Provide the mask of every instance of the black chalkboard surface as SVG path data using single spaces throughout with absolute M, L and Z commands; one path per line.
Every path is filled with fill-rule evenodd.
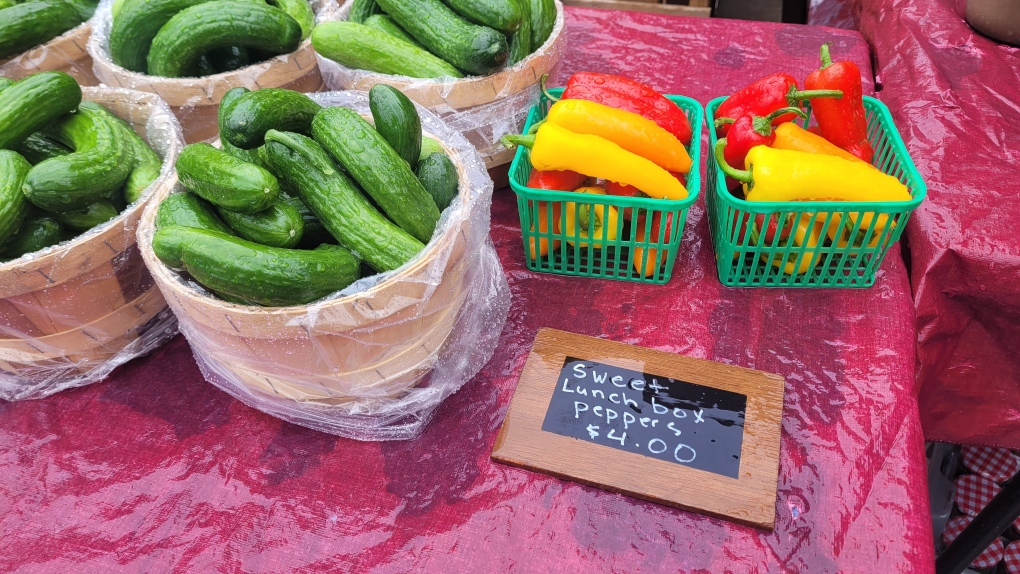
M 542 430 L 587 441 L 734 478 L 738 478 L 747 399 L 745 395 L 659 375 L 631 370 L 568 356 L 565 360 L 542 425 Z

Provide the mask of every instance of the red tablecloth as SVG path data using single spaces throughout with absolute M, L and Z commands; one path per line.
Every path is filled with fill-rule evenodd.
M 1020 205 L 1016 177 L 1020 168 L 1020 49 L 995 42 L 973 31 L 963 18 L 966 0 L 857 0 L 854 6 L 861 30 L 873 47 L 883 88 L 879 96 L 890 108 L 912 156 L 929 189 L 928 200 L 919 207 L 907 230 L 917 313 L 920 407 L 926 439 L 960 443 L 997 445 L 1020 448 Z
M 293 426 L 254 411 L 202 381 L 185 343 L 180 337 L 154 355 L 122 367 L 109 381 L 37 401 L 0 405 L 0 571 L 25 569 L 35 572 L 182 571 L 567 572 L 744 572 L 931 571 L 933 559 L 922 441 L 915 398 L 913 313 L 907 276 L 896 246 L 891 251 L 873 288 L 866 290 L 742 290 L 722 288 L 716 277 L 702 199 L 694 206 L 672 283 L 659 287 L 535 274 L 525 271 L 514 194 L 502 189 L 494 201 L 492 234 L 514 293 L 512 309 L 497 352 L 484 371 L 449 400 L 420 439 L 395 443 L 357 443 Z M 780 373 L 787 379 L 776 531 L 767 533 L 490 462 L 489 455 L 535 332 L 541 327 L 552 327 Z M 816 65 L 818 43 L 833 40 L 836 57 L 851 57 L 868 72 L 868 52 L 860 35 L 836 30 L 573 9 L 569 13 L 571 50 L 563 72 L 590 69 L 629 74 L 668 92 L 689 94 L 704 102 L 766 73 L 788 68 L 801 76 Z

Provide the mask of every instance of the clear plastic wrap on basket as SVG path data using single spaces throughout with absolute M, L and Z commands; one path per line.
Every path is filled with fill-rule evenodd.
M 217 134 L 216 114 L 219 102 L 228 90 L 238 87 L 253 89 L 276 87 L 302 92 L 314 92 L 323 89 L 324 85 L 310 41 L 305 39 L 294 52 L 284 54 L 232 71 L 196 78 L 167 78 L 132 72 L 112 62 L 109 49 L 109 37 L 112 26 L 112 0 L 102 0 L 93 19 L 93 33 L 88 42 L 87 49 L 94 61 L 95 76 L 106 85 L 128 88 L 157 94 L 167 102 L 182 124 L 186 140 L 190 142 L 206 140 Z M 309 0 L 316 17 L 316 23 L 338 19 L 339 8 L 335 0 Z
M 339 292 L 305 306 L 265 307 L 230 304 L 213 296 L 197 284 L 163 265 L 151 250 L 157 203 L 169 194 L 184 190 L 175 180 L 167 181 L 143 216 L 137 235 L 147 265 L 178 319 L 206 379 L 245 403 L 284 420 L 329 433 L 361 440 L 409 439 L 418 436 L 442 401 L 471 379 L 491 357 L 509 308 L 509 289 L 488 232 L 493 185 L 476 150 L 458 132 L 418 105 L 424 133 L 440 141 L 458 170 L 460 194 L 443 213 L 436 231 L 422 253 L 397 270 L 364 278 Z M 345 106 L 369 116 L 368 99 L 364 92 L 327 92 L 310 96 L 324 106 Z
M 488 167 L 510 163 L 515 152 L 505 148 L 499 141 L 502 136 L 511 133 L 519 133 L 531 108 L 538 103 L 540 94 L 539 80 L 543 74 L 553 74 L 566 53 L 566 35 L 563 5 L 556 0 L 557 15 L 555 26 L 543 46 L 517 64 L 488 76 L 472 76 L 459 79 L 418 79 L 349 68 L 316 54 L 320 70 L 328 90 L 367 90 L 379 82 L 396 87 L 411 99 L 435 112 L 451 127 L 461 132 L 479 152 Z M 341 8 L 339 20 L 347 20 L 350 12 L 350 1 Z
M 83 99 L 99 103 L 129 123 L 164 160 L 159 178 L 146 190 L 142 198 L 127 207 L 118 217 L 60 244 L 0 264 L 0 399 L 9 400 L 40 398 L 63 390 L 103 380 L 116 366 L 153 351 L 176 334 L 176 321 L 149 275 L 136 244 L 136 229 L 144 208 L 161 184 L 174 177 L 174 163 L 184 141 L 178 122 L 165 103 L 156 96 L 129 90 L 85 87 Z
M 90 36 L 95 16 L 90 20 L 73 28 L 45 43 L 38 45 L 8 59 L 0 59 L 0 77 L 9 77 L 17 80 L 29 75 L 44 71 L 62 71 L 71 75 L 83 86 L 93 86 L 99 83 L 93 72 L 93 60 L 86 50 L 86 44 Z

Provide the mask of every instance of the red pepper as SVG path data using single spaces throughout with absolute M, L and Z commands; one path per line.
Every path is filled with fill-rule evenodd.
M 774 122 L 781 118 L 793 114 L 799 116 L 803 119 L 807 119 L 807 114 L 799 108 L 792 107 L 778 109 L 766 116 L 745 115 L 739 117 L 734 120 L 730 118 L 720 118 L 716 120 L 716 128 L 731 123 L 726 139 L 726 145 L 724 149 L 724 157 L 729 165 L 744 166 L 747 153 L 754 147 L 759 145 L 770 146 L 775 142 L 776 137 L 772 127 Z
M 824 137 L 834 144 L 865 161 L 871 163 L 874 153 L 867 136 L 867 117 L 863 106 L 861 77 L 859 69 L 854 63 L 847 61 L 832 63 L 829 51 L 829 44 L 823 44 L 820 51 L 822 64 L 820 69 L 810 73 L 804 83 L 810 89 L 838 89 L 844 92 L 844 98 L 813 102 L 812 109 Z
M 686 146 L 690 145 L 692 138 L 692 129 L 684 111 L 666 97 L 649 86 L 623 77 L 592 72 L 578 72 L 570 77 L 560 99 L 581 99 L 598 103 L 641 115 L 651 120 L 675 136 Z M 545 90 L 545 75 L 542 79 L 542 88 L 548 98 L 555 101 Z
M 766 116 L 779 109 L 790 107 L 799 107 L 801 100 L 817 98 L 839 98 L 843 93 L 837 90 L 820 90 L 800 91 L 794 78 L 788 74 L 776 73 L 759 80 L 734 93 L 721 103 L 715 113 L 716 117 L 738 118 L 745 115 Z M 730 127 L 725 125 L 717 128 L 718 137 L 725 137 Z M 792 121 L 793 115 L 779 117 L 780 121 Z
M 532 188 L 550 190 L 573 191 L 584 184 L 588 177 L 573 171 L 555 171 L 551 170 L 547 171 L 532 170 L 527 183 L 527 187 Z

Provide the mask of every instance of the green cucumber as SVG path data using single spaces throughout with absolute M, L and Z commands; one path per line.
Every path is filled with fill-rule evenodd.
M 279 182 L 269 171 L 239 159 L 206 143 L 197 143 L 186 146 L 181 152 L 175 164 L 178 176 L 184 186 L 209 202 L 224 208 L 243 213 L 254 213 L 267 208 L 276 201 L 280 191 Z
M 13 0 L 0 0 L 0 10 L 11 7 L 16 5 L 16 2 Z
M 51 158 L 69 154 L 72 151 L 65 146 L 44 136 L 40 131 L 31 135 L 22 143 L 13 149 L 19 153 L 33 165 Z
M 109 46 L 111 58 L 114 63 L 130 71 L 142 73 L 147 72 L 147 59 L 153 40 L 161 29 L 178 13 L 190 7 L 210 1 L 208 0 L 123 0 L 122 6 L 114 15 L 109 37 Z
M 25 220 L 18 232 L 14 235 L 3 245 L 0 254 L 0 259 L 16 259 L 26 254 L 35 252 L 47 247 L 60 243 L 64 238 L 64 231 L 58 222 L 50 216 L 40 215 Z
M 15 152 L 7 150 L 0 150 L 0 246 L 17 231 L 23 220 L 29 207 L 22 192 L 22 186 L 31 168 L 30 164 L 22 156 Z
M 336 165 L 324 149 L 312 140 L 298 134 L 270 131 L 267 135 L 266 154 L 272 169 L 294 188 L 302 200 L 336 239 L 377 271 L 389 271 L 399 267 L 414 257 L 424 248 L 424 244 L 386 219 L 368 200 L 357 187 Z
M 147 57 L 149 75 L 165 77 L 180 77 L 192 70 L 201 55 L 217 47 L 241 46 L 279 53 L 293 52 L 301 41 L 301 28 L 296 20 L 281 10 L 268 5 L 244 0 L 220 0 L 215 2 L 195 5 L 185 9 L 173 16 L 156 34 Z
M 206 56 L 215 73 L 222 73 L 239 69 L 247 66 L 251 63 L 247 48 L 234 46 L 229 47 L 217 48 L 204 55 Z
M 353 22 L 326 22 L 315 27 L 311 36 L 312 44 L 318 54 L 326 58 L 337 62 L 349 68 L 366 70 L 386 74 L 420 78 L 463 77 L 462 73 L 451 64 L 423 49 L 378 30 Z
M 364 23 L 371 15 L 381 13 L 381 9 L 375 0 L 352 0 L 351 8 L 349 16 L 349 21 L 360 24 Z
M 401 158 L 378 132 L 356 112 L 348 108 L 333 107 L 322 110 L 315 118 L 312 127 L 313 136 L 360 185 L 392 221 L 423 243 L 427 243 L 431 238 L 439 218 L 440 213 L 434 201 L 414 175 L 409 164 Z
M 520 26 L 510 41 L 509 54 L 507 64 L 508 68 L 521 61 L 531 54 L 533 50 L 532 43 L 530 5 L 529 0 L 510 0 L 517 3 L 521 10 L 523 17 Z
M 335 244 L 336 240 L 325 227 L 306 204 L 298 197 L 291 197 L 283 200 L 296 209 L 301 216 L 303 221 L 304 230 L 299 246 L 306 248 L 314 248 L 323 244 Z
M 193 193 L 172 193 L 160 203 L 156 213 L 155 224 L 157 229 L 173 226 L 181 226 L 212 230 L 230 235 L 234 232 L 217 216 L 212 205 Z
M 412 166 L 416 163 L 421 151 L 422 130 L 420 118 L 411 100 L 397 89 L 385 84 L 377 84 L 369 90 L 369 103 L 376 130 L 403 160 Z
M 122 196 L 127 203 L 133 203 L 139 199 L 147 188 L 158 178 L 161 172 L 163 162 L 161 157 L 156 154 L 128 123 L 105 108 L 92 102 L 83 102 L 81 106 L 96 109 L 106 117 L 108 121 L 120 128 L 125 140 L 130 146 L 132 166 L 131 171 L 124 184 Z
M 220 103 L 218 113 L 218 122 L 221 127 L 220 142 L 223 150 L 235 157 L 249 163 L 265 168 L 266 166 L 259 156 L 257 149 L 248 150 L 239 148 L 232 145 L 224 139 L 222 132 L 222 128 L 225 124 L 225 112 L 235 100 L 250 92 L 247 88 L 239 87 L 230 90 L 225 94 Z
M 53 216 L 60 224 L 66 228 L 77 231 L 85 231 L 102 224 L 118 216 L 120 211 L 108 200 L 103 200 L 92 204 L 81 210 L 69 211 L 52 214 Z
M 483 76 L 489 74 L 503 66 L 508 56 L 508 46 L 504 35 L 492 28 L 471 24 L 462 19 L 439 0 L 377 0 L 385 12 L 398 24 L 425 46 L 429 51 L 468 74 Z
M 388 16 L 384 14 L 373 14 L 362 23 L 366 26 L 378 30 L 396 38 L 403 40 L 412 44 L 419 48 L 424 49 L 424 47 L 397 24 Z
M 9 149 L 23 142 L 32 134 L 77 108 L 81 102 L 82 96 L 81 89 L 75 79 L 63 72 L 48 71 L 29 76 L 4 89 L 0 94 L 0 149 Z
M 356 258 L 344 249 L 298 250 L 264 246 L 236 237 L 214 231 L 185 227 L 173 226 L 160 229 L 153 238 L 153 249 L 158 258 L 170 267 L 184 270 L 206 288 L 234 299 L 265 306 L 282 306 L 306 304 L 343 289 L 358 279 L 359 264 Z
M 531 48 L 532 52 L 536 51 L 542 47 L 546 42 L 555 26 L 557 15 L 556 5 L 554 0 L 520 0 L 530 4 L 528 12 L 529 12 L 531 21 Z
M 231 99 L 226 106 L 221 105 L 219 116 L 220 138 L 241 149 L 252 149 L 261 146 L 264 142 L 265 133 L 270 129 L 308 134 L 314 117 L 322 107 L 303 94 L 289 90 L 276 88 L 267 88 L 246 93 Z
M 419 180 L 434 200 L 440 210 L 445 210 L 457 195 L 459 178 L 456 168 L 450 159 L 444 153 L 434 153 L 417 163 L 415 173 Z
M 293 248 L 301 241 L 304 230 L 304 222 L 301 214 L 295 207 L 284 201 L 278 201 L 267 209 L 253 214 L 242 214 L 220 208 L 216 209 L 223 221 L 239 236 L 253 242 L 273 247 Z
M 5 77 L 0 77 L 0 91 L 2 91 L 8 87 L 16 83 L 16 81 L 11 78 Z
M 418 161 L 422 160 L 434 153 L 445 153 L 444 149 L 438 141 L 430 137 L 423 136 L 422 141 L 421 152 L 419 156 Z
M 97 0 L 66 0 L 74 6 L 82 22 L 88 21 L 94 14 L 98 7 L 99 1 Z
M 69 30 L 81 24 L 84 20 L 74 4 L 65 0 L 31 0 L 3 9 L 0 15 L 0 60 L 14 56 L 36 46 L 47 42 Z
M 133 168 L 133 145 L 124 136 L 122 128 L 108 119 L 106 110 L 99 110 L 97 104 L 86 105 L 82 104 L 76 114 L 71 114 L 54 125 L 52 136 L 75 151 L 70 154 L 49 159 L 34 166 L 29 173 L 23 188 L 24 193 L 31 202 L 42 209 L 60 212 L 82 209 L 93 203 L 108 198 L 125 183 Z
M 315 25 L 315 15 L 309 3 L 305 0 L 268 0 L 269 4 L 275 6 L 289 15 L 297 21 L 301 29 L 301 40 L 307 39 Z
M 507 35 L 517 31 L 523 20 L 523 15 L 517 0 L 443 0 L 454 12 L 470 22 L 498 30 Z

